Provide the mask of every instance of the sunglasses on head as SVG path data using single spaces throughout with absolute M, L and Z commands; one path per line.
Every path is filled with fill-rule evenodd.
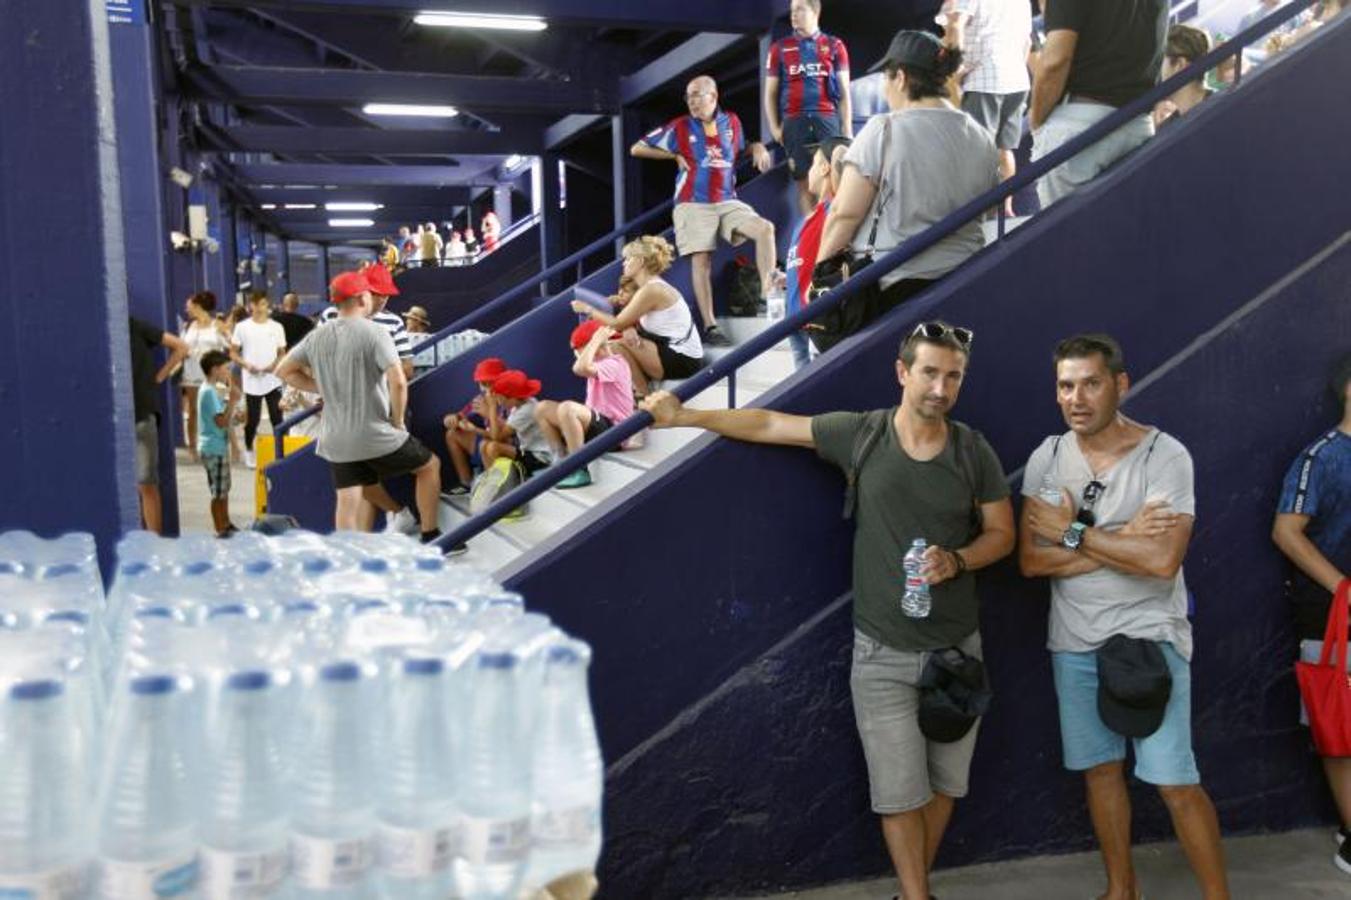
M 969 349 L 974 339 L 974 332 L 964 327 L 950 326 L 940 322 L 925 322 L 917 325 L 912 333 L 912 336 L 921 336 L 930 340 L 941 340 L 950 335 L 963 349 Z
M 1095 479 L 1087 484 L 1084 488 L 1082 495 L 1080 508 L 1074 519 L 1087 527 L 1093 527 L 1096 523 L 1096 516 L 1094 510 L 1106 487 L 1103 483 Z

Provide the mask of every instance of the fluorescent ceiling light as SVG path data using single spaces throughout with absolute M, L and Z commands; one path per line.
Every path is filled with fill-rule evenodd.
M 332 218 L 328 220 L 329 227 L 369 227 L 374 225 L 374 220 L 369 218 Z
M 514 169 L 524 162 L 524 158 L 519 154 L 511 154 L 504 162 L 504 168 L 508 170 Z
M 414 20 L 418 25 L 437 27 L 450 27 L 526 31 L 544 31 L 548 25 L 540 16 L 458 12 L 427 10 L 415 16 Z
M 277 205 L 274 203 L 263 203 L 260 208 L 266 210 L 273 210 L 277 208 Z
M 286 203 L 283 208 L 287 210 L 313 210 L 317 208 L 316 204 L 306 203 Z
M 388 103 L 366 103 L 362 109 L 363 113 L 371 115 L 436 117 L 448 118 L 458 115 L 458 109 L 452 106 Z
M 383 208 L 383 204 L 371 202 L 331 202 L 324 204 L 327 211 L 365 212 L 374 211 Z

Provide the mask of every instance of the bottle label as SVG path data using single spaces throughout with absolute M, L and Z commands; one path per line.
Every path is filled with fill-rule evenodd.
M 97 896 L 103 900 L 153 900 L 185 896 L 195 889 L 198 878 L 198 862 L 195 854 L 171 860 L 151 863 L 100 860 Z
M 374 847 L 372 839 L 332 840 L 292 832 L 291 841 L 292 871 L 294 883 L 304 888 L 321 889 L 350 886 L 360 881 L 374 862 Z
M 599 808 L 592 806 L 584 806 L 565 810 L 544 812 L 533 818 L 531 838 L 534 846 L 542 848 L 573 846 L 594 841 L 600 833 L 600 819 Z
M 270 851 L 240 853 L 203 847 L 200 853 L 202 865 L 202 881 L 206 894 L 211 897 L 227 897 L 233 900 L 258 900 L 271 896 L 281 884 L 290 868 L 290 855 L 287 846 Z
M 463 841 L 460 855 L 471 865 L 507 864 L 524 861 L 529 852 L 530 834 L 530 820 L 527 816 L 516 819 L 502 820 L 467 818 L 464 824 Z
M 918 574 L 907 574 L 905 580 L 906 591 L 922 592 L 927 585 L 925 578 Z
M 85 896 L 88 871 L 85 865 L 74 865 L 35 873 L 0 875 L 0 900 L 78 900 Z
M 423 830 L 399 828 L 381 823 L 379 830 L 380 865 L 385 872 L 394 878 L 409 879 L 421 878 L 441 873 L 449 866 L 460 847 L 460 833 L 457 827 Z

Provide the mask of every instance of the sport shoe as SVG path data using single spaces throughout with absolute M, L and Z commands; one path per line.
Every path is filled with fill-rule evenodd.
M 592 484 L 592 480 L 588 467 L 583 467 L 570 474 L 560 481 L 556 486 L 559 489 L 573 489 L 588 486 Z
M 1336 843 L 1340 846 L 1344 844 L 1349 837 L 1351 837 L 1351 830 L 1349 830 L 1343 826 L 1338 829 L 1334 836 Z
M 386 525 L 383 531 L 387 534 L 402 534 L 412 536 L 419 536 L 421 531 L 419 520 L 407 506 L 394 514 L 386 516 Z
M 457 483 L 442 493 L 448 496 L 462 496 L 470 494 L 470 489 L 466 484 L 456 482 Z
M 503 521 L 521 521 L 529 518 L 530 514 L 529 505 L 525 504 L 512 510 L 501 517 Z
M 1336 855 L 1334 856 L 1333 861 L 1337 868 L 1347 875 L 1351 875 L 1351 840 L 1347 840 L 1342 843 Z
M 712 325 L 708 327 L 702 340 L 703 344 L 710 347 L 724 347 L 731 346 L 732 342 L 721 330 L 717 325 Z
M 450 547 L 446 550 L 444 555 L 449 556 L 459 556 L 467 553 L 468 549 L 467 543 L 461 542 Z
M 244 454 L 244 463 L 247 469 L 256 469 L 256 455 L 254 451 L 245 449 Z

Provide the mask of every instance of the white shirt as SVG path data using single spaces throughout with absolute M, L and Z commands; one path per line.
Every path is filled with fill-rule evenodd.
M 201 325 L 194 319 L 181 334 L 189 348 L 189 355 L 184 361 L 182 381 L 186 386 L 199 385 L 205 380 L 201 367 L 201 358 L 207 352 L 213 350 L 228 351 L 228 343 L 216 326 L 214 320 L 205 325 Z
M 260 324 L 251 318 L 239 322 L 233 331 L 232 344 L 239 349 L 239 354 L 246 364 L 262 368 L 270 368 L 278 361 L 278 350 L 285 352 L 286 344 L 284 330 L 280 323 L 270 319 Z M 254 396 L 262 396 L 282 387 L 282 381 L 269 372 L 261 375 L 252 373 L 246 368 L 241 371 L 244 393 Z
M 1031 6 L 1024 0 L 951 0 L 950 12 L 966 19 L 963 59 L 963 66 L 967 71 L 963 84 L 964 91 L 994 94 L 1011 94 L 1030 90 L 1027 60 L 1032 29 Z

